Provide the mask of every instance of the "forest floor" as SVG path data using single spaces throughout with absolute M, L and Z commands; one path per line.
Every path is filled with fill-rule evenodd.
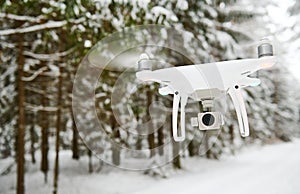
M 59 181 L 59 194 L 164 194 L 168 193 L 173 194 L 197 194 L 201 193 L 208 194 L 269 194 L 300 194 L 300 139 L 294 139 L 291 143 L 278 143 L 271 145 L 261 146 L 252 146 L 243 150 L 234 156 L 228 156 L 224 157 L 218 161 L 200 158 L 184 159 L 183 162 L 184 169 L 172 172 L 167 178 L 155 177 L 149 176 L 137 171 L 127 171 L 110 167 L 111 168 L 103 168 L 100 172 L 89 174 L 87 171 L 87 158 L 82 158 L 78 161 L 71 160 L 71 152 L 62 152 L 60 161 L 61 167 Z M 38 165 L 27 164 L 26 183 L 26 194 L 52 194 L 52 173 L 49 172 L 48 183 L 44 184 L 43 175 L 39 170 Z M 0 194 L 10 194 L 15 193 L 15 169 L 7 175 L 0 176 Z M 11 158 L 7 160 L 0 160 L 0 170 L 5 166 L 13 161 Z M 51 164 L 50 169 L 54 168 Z

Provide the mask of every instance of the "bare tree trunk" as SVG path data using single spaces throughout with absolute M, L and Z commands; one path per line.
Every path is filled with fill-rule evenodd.
M 179 142 L 175 142 L 173 138 L 172 124 L 170 124 L 170 130 L 172 141 L 173 150 L 172 148 L 173 155 L 173 159 L 174 158 L 172 162 L 174 168 L 177 169 L 181 169 L 182 167 L 181 168 L 180 152 L 180 144 Z M 172 123 L 172 114 L 171 117 L 171 122 L 169 123 Z
M 155 145 L 155 138 L 154 133 L 150 133 L 152 134 L 148 134 L 148 143 L 150 151 L 150 157 L 153 157 L 155 154 L 155 149 L 154 151 Z M 147 98 L 147 108 L 149 109 L 150 106 L 152 102 L 152 93 L 149 86 L 148 88 L 147 86 L 147 94 L 146 92 Z M 147 117 L 147 121 L 150 121 L 151 119 L 149 110 L 148 110 L 146 115 Z M 149 124 L 151 125 L 147 125 L 150 126 L 150 129 L 147 130 L 152 131 L 153 131 L 153 123 Z
M 195 157 L 193 156 L 197 155 L 197 148 L 196 143 L 193 139 L 190 143 L 189 141 L 188 148 L 188 152 L 190 157 Z
M 164 154 L 164 148 L 163 150 L 164 146 L 163 147 L 164 143 L 164 136 L 163 129 L 164 131 L 164 126 L 162 126 L 158 129 L 157 134 L 157 146 L 159 147 L 158 151 L 160 156 L 163 156 Z M 157 101 L 159 100 L 157 95 L 156 94 L 155 100 Z
M 59 167 L 59 155 L 60 135 L 61 121 L 62 95 L 62 90 L 63 68 L 61 64 L 59 68 L 60 76 L 59 74 L 58 90 L 57 109 L 57 113 L 56 132 L 56 154 L 54 168 L 54 187 L 53 194 L 57 194 L 58 186 Z
M 78 160 L 79 158 L 78 137 L 78 133 L 75 122 L 74 116 L 71 108 L 72 125 L 73 134 L 72 145 L 72 158 Z
M 24 52 L 23 43 L 23 35 L 19 33 L 18 38 L 18 62 L 17 60 L 18 66 L 18 97 L 19 105 L 18 103 L 19 108 L 18 113 L 19 118 L 18 123 L 18 130 L 17 155 L 17 189 L 16 193 L 19 194 L 24 194 L 25 192 L 24 180 L 25 164 L 25 160 L 24 156 L 25 150 L 24 146 L 25 142 L 24 137 L 25 139 L 25 113 L 24 106 L 25 98 L 24 83 L 22 80 L 23 75 L 24 61 L 25 63 L 23 52 Z
M 137 137 L 137 140 L 135 144 L 137 150 L 141 150 L 142 148 L 142 142 L 143 138 L 142 137 L 141 138 L 139 134 Z M 136 118 L 139 123 L 140 117 L 138 111 L 137 114 L 137 118 Z
M 180 147 L 178 142 L 174 142 L 173 145 L 173 156 L 174 158 L 172 162 L 173 163 L 173 167 L 176 169 L 180 169 L 182 168 L 181 163 L 179 151 L 180 150 L 179 147 Z
M 88 165 L 89 173 L 92 173 L 93 171 L 92 158 L 92 151 L 88 148 L 87 147 L 88 151 L 88 156 L 89 160 Z
M 162 156 L 164 155 L 164 151 L 163 146 L 164 148 L 163 144 L 164 146 L 164 135 L 163 131 L 164 127 L 162 125 L 158 130 L 158 135 L 157 137 L 159 149 L 158 149 L 160 157 L 161 156 Z
M 35 112 L 30 113 L 30 126 L 29 130 L 30 140 L 30 151 L 32 165 L 36 163 L 35 151 L 36 151 L 35 145 L 37 142 L 37 135 L 35 130 L 36 122 L 37 119 L 36 118 L 37 112 L 33 111 Z M 27 92 L 29 93 L 25 92 L 27 96 L 32 96 L 35 94 L 30 91 Z M 34 103 L 33 100 L 32 101 L 29 97 L 29 103 Z M 26 76 L 25 74 L 24 76 Z
M 46 111 L 42 111 L 41 114 L 41 126 L 42 130 L 41 134 L 42 138 L 41 145 L 41 171 L 43 172 L 44 176 L 44 182 L 47 183 L 47 175 L 49 167 L 48 162 L 48 152 L 49 148 L 48 137 L 48 128 L 47 113 Z M 47 105 L 47 101 L 46 97 L 47 93 L 46 91 L 47 89 L 46 84 L 44 81 L 42 84 L 42 90 L 44 91 L 41 97 L 41 103 L 43 107 L 46 107 Z
M 142 144 L 143 138 L 139 136 L 138 135 L 137 140 L 135 146 L 136 144 L 136 150 L 141 150 L 142 148 Z
M 119 164 L 120 166 L 120 149 L 118 145 L 113 144 L 112 147 L 112 162 L 113 164 L 118 166 Z M 119 139 L 120 137 L 120 133 L 119 129 L 117 129 L 116 125 L 116 121 L 114 116 L 112 113 L 110 117 L 111 126 L 113 134 L 113 136 L 115 139 Z
M 30 128 L 30 143 L 31 141 L 30 146 L 30 148 L 31 160 L 34 165 L 36 163 L 35 152 L 35 145 L 34 147 L 35 143 L 35 134 L 34 129 L 35 121 L 34 119 L 32 126 Z M 35 115 L 34 116 L 35 118 Z
M 200 149 L 199 151 L 200 143 L 196 140 L 195 139 L 195 135 L 194 138 L 189 142 L 188 149 L 189 156 L 192 157 L 198 155 L 200 155 Z M 199 108 L 199 112 L 203 112 L 203 106 L 201 102 L 198 102 Z

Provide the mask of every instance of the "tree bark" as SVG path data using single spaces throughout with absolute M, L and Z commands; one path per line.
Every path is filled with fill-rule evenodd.
M 92 173 L 93 172 L 92 157 L 92 152 L 87 146 L 88 152 L 88 156 L 89 160 L 88 161 L 88 165 L 89 173 Z
M 57 113 L 56 132 L 56 146 L 55 151 L 56 149 L 56 154 L 54 168 L 54 187 L 53 194 L 57 194 L 58 186 L 59 167 L 59 156 L 60 138 L 61 119 L 62 97 L 62 84 L 63 78 L 62 76 L 63 72 L 63 68 L 61 64 L 59 68 L 60 75 L 59 76 L 58 86 L 58 90 L 57 109 Z
M 164 134 L 163 129 L 164 131 L 164 126 L 162 126 L 158 129 L 157 134 L 157 146 L 159 147 L 158 150 L 160 156 L 163 156 L 164 152 Z M 157 101 L 159 100 L 157 94 L 155 98 L 156 100 Z
M 182 168 L 181 163 L 179 151 L 180 150 L 179 147 L 179 143 L 177 142 L 173 142 L 173 156 L 174 158 L 172 162 L 173 163 L 173 167 L 176 169 L 180 169 Z
M 36 163 L 35 152 L 35 145 L 34 147 L 35 143 L 35 138 L 36 140 L 35 135 L 34 127 L 35 123 L 35 122 L 33 122 L 32 126 L 30 128 L 30 143 L 31 141 L 30 146 L 30 148 L 31 160 L 34 165 Z M 34 116 L 35 118 L 35 115 Z
M 24 38 L 22 34 L 19 34 L 18 37 L 18 62 L 17 60 L 18 66 L 18 97 L 19 105 L 18 103 L 19 108 L 18 113 L 19 119 L 18 121 L 17 146 L 17 194 L 24 194 L 25 192 L 24 177 L 25 165 L 25 161 L 24 154 L 25 150 L 24 146 L 25 142 L 25 113 L 24 106 L 25 98 L 24 83 L 22 80 L 23 75 L 24 61 L 25 63 L 23 52 L 24 52 L 23 43 L 23 38 Z
M 235 154 L 234 139 L 235 139 L 234 132 L 234 126 L 231 124 L 229 127 L 230 139 L 231 149 L 231 153 L 234 154 Z
M 189 142 L 188 147 L 188 152 L 190 157 L 195 157 L 193 156 L 197 155 L 197 147 L 195 146 L 196 142 L 193 140 Z
M 164 146 L 163 147 L 164 143 L 164 135 L 163 131 L 164 127 L 162 125 L 158 130 L 158 137 L 157 135 L 158 145 L 159 149 L 158 149 L 160 157 L 161 156 L 163 156 L 164 152 L 164 148 L 163 150 Z
M 41 126 L 42 130 L 41 135 L 42 135 L 41 148 L 41 171 L 43 172 L 44 176 L 44 182 L 47 183 L 47 175 L 49 167 L 48 162 L 48 152 L 49 148 L 48 137 L 48 129 L 47 112 L 45 111 L 41 111 Z M 42 84 L 42 90 L 44 91 L 41 97 L 41 103 L 43 107 L 46 107 L 47 105 L 47 101 L 46 97 L 47 93 L 46 91 L 47 89 L 46 84 L 44 81 Z
M 119 141 L 115 141 L 113 145 L 112 146 L 112 162 L 113 164 L 118 166 L 119 164 L 120 166 L 120 149 L 118 145 L 115 144 Z M 110 118 L 111 126 L 113 134 L 113 136 L 115 140 L 120 139 L 120 132 L 118 128 L 117 130 L 116 124 L 117 120 L 116 122 L 114 115 L 112 114 L 111 113 Z
M 142 148 L 142 143 L 143 139 L 139 134 L 137 137 L 137 140 L 135 144 L 136 150 L 141 150 Z M 137 113 L 137 118 L 136 118 L 139 123 L 140 117 L 138 111 L 137 112 L 136 115 Z
M 76 160 L 78 160 L 80 156 L 79 157 L 78 138 L 78 134 L 79 136 L 76 126 L 74 116 L 72 111 L 71 109 L 72 125 L 73 134 L 72 145 L 72 158 Z
M 155 154 L 155 137 L 153 132 L 149 133 L 151 134 L 148 134 L 147 140 L 148 138 L 148 143 L 150 151 L 150 157 L 153 157 Z M 150 112 L 149 113 L 149 108 L 152 102 L 152 93 L 149 86 L 148 88 L 147 86 L 147 93 L 146 91 L 147 99 L 147 107 L 148 109 L 146 117 L 147 115 L 147 121 L 149 122 L 151 119 Z M 153 131 L 153 125 L 152 121 L 150 122 L 152 123 L 148 125 L 150 129 L 147 130 L 152 131 Z
M 173 166 L 173 168 L 177 169 L 181 169 L 182 168 L 181 164 L 180 155 L 180 144 L 179 142 L 175 142 L 173 138 L 173 134 L 172 127 L 173 127 L 171 123 L 172 123 L 172 114 L 170 118 L 171 119 L 170 122 L 170 131 L 172 140 L 172 144 L 173 148 L 172 146 L 173 158 L 174 158 L 172 162 Z

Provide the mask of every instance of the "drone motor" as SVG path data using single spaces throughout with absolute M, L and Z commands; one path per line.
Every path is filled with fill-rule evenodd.
M 266 56 L 273 56 L 273 46 L 269 43 L 265 42 L 258 46 L 258 58 L 260 58 Z
M 151 72 L 152 68 L 152 62 L 151 60 L 143 59 L 139 61 L 138 62 L 138 70 L 141 71 L 146 70 L 150 70 Z

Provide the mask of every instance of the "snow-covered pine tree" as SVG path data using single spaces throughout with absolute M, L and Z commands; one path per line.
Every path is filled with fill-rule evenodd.
M 0 96 L 0 114 L 1 116 L 0 121 L 1 125 L 0 130 L 0 135 L 1 139 L 0 144 L 0 154 L 1 158 L 5 158 L 14 155 L 14 139 L 15 133 L 14 129 L 16 128 L 17 120 L 17 102 L 16 98 L 17 92 L 15 81 L 16 83 L 16 70 L 17 66 L 16 62 L 16 58 L 13 54 L 13 50 L 16 45 L 9 41 L 7 37 L 1 37 L 0 45 L 1 49 L 0 54 L 1 59 L 0 72 L 0 89 L 1 87 Z M 5 26 L 4 21 L 2 21 L 3 26 Z
M 3 29 L 0 30 L 1 40 L 1 47 L 6 49 L 1 51 L 1 60 L 6 61 L 9 66 L 1 66 L 1 83 L 4 88 L 1 92 L 1 114 L 6 115 L 0 119 L 5 119 L 4 125 L 1 129 L 2 134 L 10 133 L 10 127 L 15 125 L 17 117 L 12 110 L 16 103 L 12 100 L 16 94 L 15 85 L 15 74 L 17 54 L 14 49 L 16 48 L 16 41 L 9 35 L 16 34 L 24 34 L 25 64 L 25 76 L 35 78 L 31 81 L 26 82 L 26 108 L 30 111 L 47 111 L 50 124 L 49 128 L 54 128 L 56 105 L 56 98 L 59 69 L 59 64 L 63 63 L 63 80 L 69 80 L 62 83 L 62 139 L 61 143 L 65 149 L 69 149 L 71 145 L 70 133 L 74 133 L 75 130 L 67 130 L 66 124 L 73 120 L 70 114 L 72 83 L 79 63 L 90 47 L 109 34 L 124 27 L 146 24 L 161 24 L 188 31 L 195 37 L 200 40 L 200 44 L 195 45 L 191 44 L 185 45 L 186 50 L 194 50 L 199 63 L 232 59 L 249 56 L 239 47 L 239 43 L 249 40 L 247 32 L 238 28 L 239 24 L 253 19 L 256 14 L 245 6 L 240 6 L 238 2 L 230 0 L 226 1 L 187 1 L 183 0 L 159 1 L 53 1 L 47 2 L 34 0 L 16 4 L 3 3 L 0 16 Z M 246 92 L 249 115 L 253 139 L 266 139 L 274 135 L 273 121 L 268 118 L 274 114 L 274 108 L 273 97 L 274 85 L 269 78 L 271 74 L 267 73 L 262 73 L 263 84 L 261 88 L 250 89 Z M 112 112 L 109 99 L 114 82 L 119 74 L 112 73 L 100 82 L 96 92 L 99 117 L 108 124 L 106 128 L 110 138 L 127 146 L 142 149 L 149 147 L 147 140 L 136 139 L 125 133 L 120 133 L 115 121 L 111 119 Z M 230 107 L 230 114 L 226 120 L 228 125 L 223 128 L 219 136 L 213 133 L 208 135 L 207 148 L 211 148 L 207 156 L 211 158 L 218 158 L 232 144 L 239 139 L 237 122 L 234 110 Z M 145 95 L 140 95 L 138 101 L 139 108 L 133 106 L 136 101 L 131 104 L 135 114 L 140 121 L 146 117 L 147 110 L 143 110 L 139 107 L 146 107 L 146 87 L 140 89 Z M 292 106 L 286 107 L 283 103 L 292 101 L 286 92 L 287 85 L 281 85 L 279 91 L 279 96 L 286 94 L 282 99 L 279 114 L 284 114 L 286 109 L 288 114 L 292 114 Z M 199 149 L 203 133 L 198 132 L 192 143 L 195 154 L 200 154 Z M 28 116 L 27 128 L 33 125 L 38 129 L 40 124 L 33 116 Z M 160 137 L 169 138 L 170 127 L 160 128 Z M 49 77 L 49 87 L 43 89 L 39 84 L 43 77 Z M 172 61 L 173 65 L 182 65 L 192 63 L 180 58 L 176 61 Z M 44 94 L 48 97 L 47 107 L 40 102 Z M 157 99 L 154 95 L 158 87 L 150 87 L 152 91 L 151 99 Z M 282 122 L 280 128 L 285 128 L 291 120 L 287 119 Z M 3 145 L 13 145 L 8 135 Z M 115 163 L 122 163 L 122 158 L 118 161 L 119 153 L 115 152 Z M 14 26 L 15 20 L 24 22 L 23 26 Z M 105 149 L 110 150 L 112 147 L 105 138 L 106 145 Z M 190 135 L 196 129 L 187 126 Z M 86 125 L 90 125 L 88 116 L 84 118 Z M 89 87 L 89 78 L 87 78 L 85 87 Z M 63 39 L 61 35 L 62 30 L 67 38 Z M 64 50 L 59 50 L 61 44 L 64 44 Z M 163 141 L 155 141 L 156 147 Z M 82 88 L 82 96 L 86 90 Z M 148 143 L 153 144 L 153 139 Z

